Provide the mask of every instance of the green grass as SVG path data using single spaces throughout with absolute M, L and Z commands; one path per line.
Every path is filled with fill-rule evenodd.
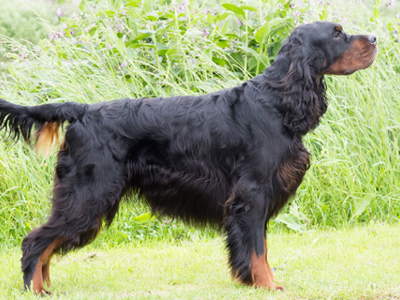
M 268 240 L 269 263 L 277 268 L 276 275 L 278 279 L 285 281 L 286 292 L 269 292 L 262 289 L 257 290 L 243 286 L 231 280 L 227 264 L 227 257 L 221 238 L 201 239 L 196 242 L 187 242 L 174 243 L 162 241 L 157 242 L 122 244 L 114 246 L 98 241 L 84 249 L 61 258 L 55 258 L 51 268 L 53 299 L 400 299 L 400 225 L 387 225 L 372 223 L 369 226 L 338 230 L 317 230 L 304 234 L 288 233 L 270 234 Z M 19 267 L 20 249 L 3 247 L 0 251 L 0 295 L 5 299 L 36 299 L 31 293 L 22 294 L 22 277 Z

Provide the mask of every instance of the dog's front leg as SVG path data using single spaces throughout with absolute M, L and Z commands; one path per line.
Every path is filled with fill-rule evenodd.
M 225 215 L 224 224 L 227 234 L 227 245 L 229 252 L 229 262 L 232 269 L 232 275 L 244 284 L 251 285 L 255 287 L 263 287 L 272 290 L 284 290 L 284 287 L 273 284 L 273 276 L 270 271 L 266 261 L 265 232 L 265 223 L 269 205 L 267 188 L 258 185 L 253 183 L 245 183 L 241 182 L 231 195 L 225 205 Z

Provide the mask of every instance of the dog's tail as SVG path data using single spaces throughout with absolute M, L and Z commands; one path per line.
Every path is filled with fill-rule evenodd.
M 21 135 L 29 143 L 32 139 L 36 139 L 36 150 L 41 149 L 46 156 L 52 148 L 58 143 L 60 137 L 59 132 L 59 127 L 66 121 L 71 123 L 82 118 L 87 110 L 88 104 L 83 104 L 70 102 L 55 104 L 46 104 L 38 106 L 23 106 L 14 104 L 0 98 L 0 130 L 4 129 L 9 132 L 8 137 L 17 140 Z M 33 128 L 37 129 L 32 133 Z

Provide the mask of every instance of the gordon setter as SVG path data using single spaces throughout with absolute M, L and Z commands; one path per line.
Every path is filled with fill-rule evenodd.
M 299 186 L 309 166 L 309 153 L 302 143 L 302 137 L 317 126 L 327 107 L 324 78 L 325 74 L 346 75 L 371 66 L 377 54 L 376 37 L 372 35 L 347 35 L 339 24 L 328 22 L 318 22 L 297 27 L 283 44 L 273 64 L 260 75 L 238 86 L 206 95 L 162 98 L 123 99 L 90 105 L 77 103 L 46 104 L 34 107 L 16 105 L 0 98 L 0 127 L 9 131 L 11 137 L 16 139 L 21 135 L 26 141 L 36 137 L 37 146 L 46 148 L 56 141 L 61 123 L 68 122 L 64 140 L 61 144 L 55 171 L 52 212 L 47 222 L 27 235 L 22 244 L 22 267 L 25 288 L 39 294 L 48 293 L 43 284 L 49 280 L 50 259 L 54 253 L 63 253 L 85 246 L 96 238 L 104 221 L 107 226 L 111 224 L 118 210 L 121 197 L 128 191 L 135 191 L 146 200 L 153 212 L 190 222 L 203 224 L 207 223 L 224 228 L 232 276 L 244 284 L 282 291 L 282 286 L 274 284 L 274 275 L 267 261 L 266 226 L 269 220 L 280 211 Z

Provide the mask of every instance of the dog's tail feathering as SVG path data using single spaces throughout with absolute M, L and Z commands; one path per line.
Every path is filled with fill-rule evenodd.
M 17 140 L 21 135 L 29 143 L 32 139 L 36 139 L 36 151 L 42 150 L 44 155 L 48 155 L 49 151 L 56 146 L 59 140 L 59 127 L 66 121 L 71 123 L 82 118 L 87 110 L 88 104 L 83 104 L 70 102 L 54 104 L 46 104 L 38 106 L 23 106 L 11 103 L 5 100 L 0 98 L 0 130 L 4 129 L 9 132 L 8 137 Z M 32 135 L 32 128 L 36 129 Z

